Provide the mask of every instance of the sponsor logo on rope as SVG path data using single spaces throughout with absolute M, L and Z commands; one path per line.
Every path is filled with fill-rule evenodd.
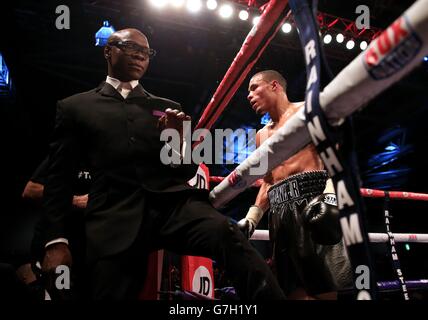
M 422 46 L 422 42 L 418 36 L 411 29 L 407 21 L 405 16 L 399 18 L 376 39 L 371 44 L 364 54 L 363 57 L 364 64 L 371 77 L 376 80 L 387 78 L 401 70 L 405 66 L 418 54 Z
M 412 234 L 411 235 L 410 234 L 408 238 L 410 239 L 408 240 L 417 240 L 417 235 L 413 234 Z

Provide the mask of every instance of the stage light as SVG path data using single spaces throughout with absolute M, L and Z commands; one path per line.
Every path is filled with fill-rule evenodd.
M 170 0 L 170 4 L 171 3 L 173 7 L 179 8 L 183 6 L 184 2 L 184 0 Z
M 360 44 L 360 48 L 361 50 L 365 50 L 366 49 L 368 45 L 366 41 L 362 41 Z
M 331 43 L 332 39 L 332 36 L 330 34 L 326 34 L 323 39 L 323 41 L 326 45 L 327 44 Z
M 166 6 L 168 2 L 168 0 L 151 0 L 149 1 L 151 5 L 155 7 L 160 9 Z
M 233 13 L 233 8 L 232 6 L 228 4 L 225 4 L 221 6 L 219 10 L 219 13 L 221 17 L 226 19 L 231 17 Z
M 95 46 L 105 46 L 107 43 L 107 41 L 111 34 L 116 31 L 115 30 L 114 27 L 110 25 L 109 21 L 104 21 L 103 24 L 103 26 L 97 31 L 95 35 L 95 39 L 96 41 Z
M 287 23 L 284 23 L 282 27 L 282 31 L 285 33 L 289 33 L 292 29 L 292 28 L 291 24 Z
M 261 124 L 265 125 L 269 123 L 271 121 L 271 117 L 270 117 L 269 113 L 265 113 L 261 119 Z
M 260 16 L 256 16 L 258 17 L 254 17 L 252 21 L 253 25 L 255 25 L 259 22 L 260 18 Z
M 337 33 L 336 40 L 338 43 L 342 43 L 344 41 L 344 37 L 340 32 L 338 35 Z
M 11 81 L 9 70 L 4 59 L 3 58 L 2 54 L 0 52 L 0 96 L 11 96 L 12 88 L 12 79 Z
M 244 21 L 248 20 L 249 16 L 249 15 L 248 11 L 244 10 L 241 10 L 239 13 L 239 18 Z
M 216 0 L 208 0 L 206 4 L 208 9 L 211 10 L 215 10 L 217 8 L 218 4 Z
M 188 0 L 186 6 L 189 11 L 193 13 L 199 12 L 202 6 L 201 0 Z
M 349 51 L 350 50 L 354 48 L 355 44 L 355 43 L 353 40 L 349 40 L 348 42 L 347 40 L 346 47 Z
M 256 150 L 256 129 L 248 126 L 244 126 L 234 131 L 234 138 L 227 138 L 223 140 L 223 147 L 225 151 L 223 154 L 223 163 L 230 164 L 238 164 L 244 161 L 251 154 Z

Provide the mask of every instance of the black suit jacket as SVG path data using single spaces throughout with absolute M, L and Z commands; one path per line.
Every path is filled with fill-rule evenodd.
M 186 183 L 196 172 L 197 167 L 193 165 L 181 166 L 177 168 L 162 164 L 160 160 L 160 151 L 164 144 L 160 139 L 160 132 L 157 128 L 158 117 L 153 115 L 154 110 L 164 111 L 167 107 L 181 109 L 180 105 L 173 101 L 155 96 L 147 92 L 138 84 L 125 100 L 111 85 L 104 82 L 96 89 L 69 97 L 58 102 L 56 121 L 53 138 L 50 148 L 48 176 L 44 192 L 45 218 L 45 242 L 65 236 L 65 218 L 71 209 L 72 195 L 72 184 L 78 163 L 83 160 L 89 164 L 92 180 L 86 216 L 87 250 L 90 258 L 113 254 L 129 247 L 137 235 L 142 219 L 142 205 L 141 194 L 142 189 L 154 192 L 174 192 L 192 189 Z

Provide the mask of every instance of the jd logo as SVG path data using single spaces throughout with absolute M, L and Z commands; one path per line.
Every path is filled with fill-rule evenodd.
M 190 181 L 189 180 L 189 184 L 199 189 L 208 189 L 207 187 L 207 183 L 204 175 L 197 173 L 194 178 Z
M 207 268 L 203 266 L 199 266 L 201 267 L 197 268 L 194 274 L 192 284 L 192 291 L 201 294 L 205 296 L 212 297 L 213 295 L 213 288 L 211 275 Z
M 210 279 L 207 277 L 200 277 L 200 285 L 198 293 L 202 294 L 207 296 L 209 292 L 210 288 Z

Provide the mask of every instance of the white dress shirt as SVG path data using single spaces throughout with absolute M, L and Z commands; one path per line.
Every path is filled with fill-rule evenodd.
M 121 94 L 124 99 L 126 99 L 129 93 L 139 84 L 139 80 L 133 80 L 129 82 L 122 82 L 119 80 L 115 78 L 108 76 L 107 75 L 106 82 L 111 85 Z

